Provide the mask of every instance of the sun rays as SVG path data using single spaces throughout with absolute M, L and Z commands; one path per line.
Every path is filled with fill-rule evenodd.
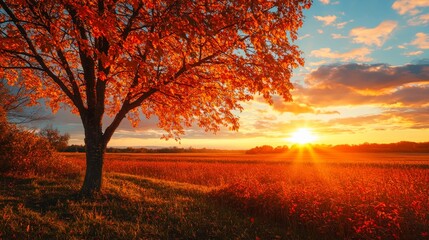
M 294 132 L 288 140 L 289 141 L 294 143 L 304 145 L 302 144 L 307 144 L 312 143 L 316 141 L 318 137 L 313 133 L 311 129 L 305 128 L 299 128 Z

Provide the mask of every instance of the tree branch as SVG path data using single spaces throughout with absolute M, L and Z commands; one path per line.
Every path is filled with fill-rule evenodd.
M 24 29 L 22 25 L 20 25 L 20 21 L 15 15 L 9 7 L 4 1 L 5 0 L 0 0 L 0 4 L 4 10 L 9 16 L 14 23 L 21 35 L 24 39 L 28 45 L 29 48 L 34 56 L 34 57 L 41 67 L 48 75 L 61 89 L 69 98 L 79 110 L 81 107 L 83 110 L 83 106 L 80 105 L 78 100 L 76 96 L 72 94 L 65 84 L 62 82 L 60 78 L 53 73 L 45 63 L 43 59 L 37 51 L 33 43 L 25 29 Z
M 58 47 L 56 47 L 56 52 L 60 60 L 60 63 L 66 72 L 69 81 L 72 87 L 73 93 L 76 97 L 76 99 L 79 103 L 79 105 L 83 108 L 81 109 L 80 110 L 78 106 L 75 107 L 78 107 L 79 111 L 84 111 L 82 98 L 79 89 L 74 75 L 71 69 L 67 59 L 64 54 L 62 50 Z M 43 16 L 43 18 L 48 22 L 45 24 L 40 24 L 40 26 L 44 28 L 52 37 L 53 35 L 51 29 L 52 18 L 43 8 L 39 8 L 40 14 L 42 16 L 38 16 L 41 20 Z M 28 0 L 29 5 L 31 10 L 34 15 L 39 15 L 35 9 L 34 7 L 38 4 L 33 0 Z
M 128 20 L 127 24 L 121 36 L 121 39 L 124 40 L 126 39 L 129 34 L 133 29 L 132 28 L 133 22 L 138 16 L 140 10 L 143 6 L 142 2 L 139 2 L 139 4 L 135 10 L 133 10 L 133 13 Z
M 107 127 L 104 134 L 103 135 L 106 146 L 110 140 L 114 132 L 121 122 L 125 117 L 128 112 L 137 107 L 146 99 L 148 98 L 158 91 L 158 89 L 152 88 L 146 92 L 137 100 L 132 103 L 129 102 L 129 98 L 125 100 L 123 105 L 122 105 L 121 109 L 115 117 L 111 124 Z

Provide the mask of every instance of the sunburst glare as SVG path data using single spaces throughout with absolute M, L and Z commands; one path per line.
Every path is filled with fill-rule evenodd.
M 296 130 L 288 140 L 294 143 L 301 144 L 306 144 L 315 142 L 317 139 L 317 137 L 310 129 L 306 128 L 301 128 L 297 130 Z

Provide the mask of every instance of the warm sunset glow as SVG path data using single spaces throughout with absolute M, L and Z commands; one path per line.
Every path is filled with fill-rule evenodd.
M 289 141 L 300 144 L 305 144 L 314 142 L 317 138 L 311 130 L 306 128 L 300 128 L 292 134 L 292 135 L 289 139 Z

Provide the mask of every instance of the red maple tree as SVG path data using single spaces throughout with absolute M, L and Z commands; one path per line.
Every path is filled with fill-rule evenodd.
M 33 101 L 43 98 L 54 111 L 63 106 L 68 107 L 81 118 L 85 132 L 86 160 L 87 167 L 82 192 L 90 194 L 101 189 L 103 158 L 106 146 L 122 120 L 127 117 L 134 125 L 138 123 L 141 112 L 147 119 L 155 115 L 159 120 L 158 126 L 166 131 L 166 138 L 177 137 L 184 132 L 184 128 L 196 124 L 208 131 L 217 131 L 222 125 L 234 130 L 239 128 L 238 118 L 231 111 L 242 109 L 240 102 L 251 100 L 254 94 L 260 93 L 270 102 L 272 94 L 279 94 L 287 100 L 291 98 L 289 90 L 293 87 L 290 81 L 293 68 L 303 64 L 299 49 L 292 42 L 297 39 L 297 31 L 303 24 L 303 10 L 310 7 L 312 0 L 126 0 L 0 0 L 0 77 L 7 79 L 10 84 L 19 83 L 36 90 L 30 95 Z M 103 130 L 102 119 L 107 115 L 114 120 Z

